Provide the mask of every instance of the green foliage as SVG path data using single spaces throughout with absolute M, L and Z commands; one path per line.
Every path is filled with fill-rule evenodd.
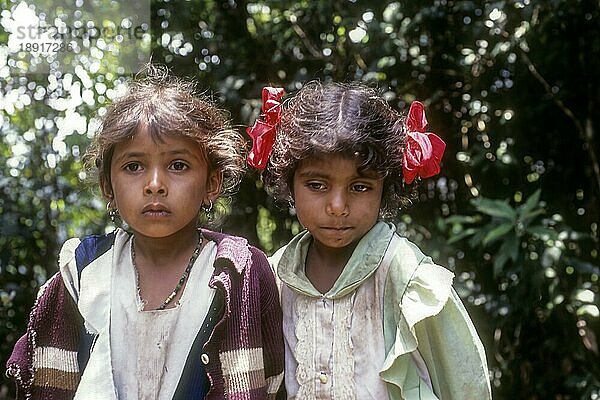
M 507 201 L 494 200 L 481 197 L 470 200 L 471 204 L 479 214 L 474 216 L 453 216 L 448 218 L 446 222 L 453 224 L 452 232 L 453 236 L 448 240 L 448 245 L 470 236 L 469 244 L 471 248 L 488 247 L 498 242 L 503 242 L 495 255 L 494 264 L 494 275 L 496 279 L 508 261 L 517 262 L 521 240 L 524 235 L 545 235 L 555 240 L 556 236 L 554 231 L 543 225 L 532 225 L 536 217 L 546 212 L 540 202 L 540 188 L 524 203 L 516 208 L 511 207 Z M 481 221 L 481 214 L 491 217 L 490 221 L 484 225 L 477 228 L 470 227 L 466 229 L 462 226 L 466 223 L 472 223 Z
M 553 371 L 555 381 L 564 373 L 570 375 L 564 386 L 580 392 L 582 398 L 589 398 L 599 386 L 597 367 L 591 367 L 598 353 L 597 332 L 592 327 L 597 327 L 600 314 L 597 297 L 599 268 L 580 259 L 581 249 L 591 239 L 565 225 L 561 216 L 557 214 L 544 218 L 547 213 L 545 202 L 540 201 L 541 192 L 539 188 L 522 204 L 513 207 L 509 202 L 480 197 L 470 201 L 475 211 L 469 216 L 453 216 L 446 219 L 449 236 L 448 245 L 466 242 L 475 257 L 485 260 L 484 265 L 492 269 L 491 277 L 494 285 L 480 291 L 488 298 L 484 306 L 494 317 L 494 348 L 497 361 L 494 375 L 515 381 L 514 371 L 521 371 L 520 378 L 533 386 L 520 391 L 530 395 L 548 390 L 533 382 L 535 371 L 548 361 L 548 353 L 561 360 L 561 369 Z M 562 341 L 576 333 L 580 336 L 568 346 Z M 540 352 L 530 352 L 533 337 Z M 539 336 L 539 332 L 553 332 L 549 337 Z
M 589 399 L 600 394 L 597 336 L 600 332 L 598 310 L 600 179 L 598 134 L 600 97 L 600 10 L 594 0 L 429 1 L 226 1 L 197 0 L 184 3 L 151 0 L 151 39 L 140 42 L 140 50 L 152 49 L 152 60 L 168 64 L 176 74 L 192 77 L 230 112 L 235 124 L 250 125 L 259 112 L 261 87 L 265 84 L 283 85 L 291 93 L 308 80 L 339 81 L 360 80 L 378 87 L 391 104 L 403 112 L 415 97 L 424 101 L 432 129 L 448 143 L 441 176 L 422 182 L 419 202 L 397 221 L 398 229 L 456 272 L 455 284 L 474 319 L 487 350 L 496 398 Z M 54 63 L 48 75 L 32 73 L 33 65 L 25 58 L 20 64 L 4 56 L 8 40 L 6 17 L 18 2 L 3 0 L 3 28 L 0 32 L 0 333 L 0 354 L 5 358 L 24 327 L 37 287 L 56 270 L 56 252 L 67 237 L 105 231 L 104 205 L 85 182 L 90 178 L 80 174 L 81 158 L 105 108 L 120 91 L 124 81 L 118 45 L 109 51 L 88 43 L 89 57 L 71 55 Z M 257 173 L 251 170 L 230 207 L 231 213 L 223 229 L 244 236 L 271 253 L 301 229 L 288 205 L 274 204 L 264 191 Z M 52 11 L 72 12 L 76 6 L 69 3 Z M 105 11 L 115 18 L 119 7 Z M 9 389 L 0 385 L 0 398 Z

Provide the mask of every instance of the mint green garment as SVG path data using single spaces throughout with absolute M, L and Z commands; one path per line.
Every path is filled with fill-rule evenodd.
M 341 298 L 351 293 L 376 272 L 384 257 L 391 262 L 385 282 L 384 299 L 384 318 L 383 325 L 386 357 L 379 375 L 386 383 L 390 399 L 422 400 L 431 399 L 474 399 L 479 400 L 492 399 L 484 348 L 468 315 L 457 294 L 452 288 L 453 273 L 435 264 L 407 239 L 398 236 L 393 225 L 379 221 L 360 241 L 333 287 L 325 295 L 318 292 L 308 280 L 304 272 L 304 261 L 312 239 L 310 233 L 303 231 L 270 258 L 280 281 L 298 293 L 310 297 Z M 425 362 L 433 390 L 421 376 L 411 354 L 417 350 Z

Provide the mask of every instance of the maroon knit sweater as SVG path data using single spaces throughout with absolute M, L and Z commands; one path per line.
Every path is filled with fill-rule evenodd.
M 201 360 L 211 383 L 211 389 L 205 399 L 257 400 L 274 398 L 282 379 L 284 364 L 284 349 L 282 331 L 282 315 L 273 273 L 263 253 L 248 244 L 245 239 L 202 229 L 204 237 L 217 243 L 217 253 L 210 283 L 224 299 L 223 317 L 216 325 L 204 347 Z M 26 334 L 19 339 L 7 364 L 7 375 L 15 379 L 17 386 L 17 399 L 47 399 L 52 400 L 73 399 L 80 377 L 77 360 L 82 320 L 74 301 L 68 292 L 60 275 L 56 273 L 41 290 L 31 313 Z M 49 363 L 43 361 L 50 353 L 54 359 Z

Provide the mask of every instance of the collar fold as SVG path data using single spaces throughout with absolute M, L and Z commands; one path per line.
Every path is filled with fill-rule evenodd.
M 327 293 L 323 294 L 317 291 L 305 275 L 305 262 L 307 253 L 313 237 L 307 230 L 293 238 L 287 246 L 282 255 L 277 268 L 277 273 L 280 279 L 292 289 L 310 297 L 322 297 L 330 299 L 341 298 L 355 290 L 360 284 L 374 273 L 380 264 L 387 249 L 391 238 L 395 231 L 394 225 L 379 221 L 361 239 L 334 285 Z

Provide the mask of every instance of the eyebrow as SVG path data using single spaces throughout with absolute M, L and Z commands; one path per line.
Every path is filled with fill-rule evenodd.
M 177 149 L 161 152 L 160 155 L 183 156 L 187 155 L 196 158 L 198 158 L 194 153 L 187 149 Z M 130 158 L 138 158 L 143 157 L 148 153 L 132 151 L 131 152 L 127 152 L 121 155 L 117 160 L 122 160 Z
M 325 179 L 329 179 L 332 177 L 328 174 L 320 171 L 308 169 L 300 172 L 299 175 L 302 178 L 311 178 L 315 179 L 318 178 Z M 367 174 L 363 173 L 360 173 L 352 177 L 352 179 L 368 179 L 377 180 L 381 178 L 376 172 L 371 172 Z
M 329 175 L 323 173 L 319 171 L 312 170 L 308 169 L 310 170 L 306 170 L 299 173 L 299 176 L 307 178 L 329 178 Z

